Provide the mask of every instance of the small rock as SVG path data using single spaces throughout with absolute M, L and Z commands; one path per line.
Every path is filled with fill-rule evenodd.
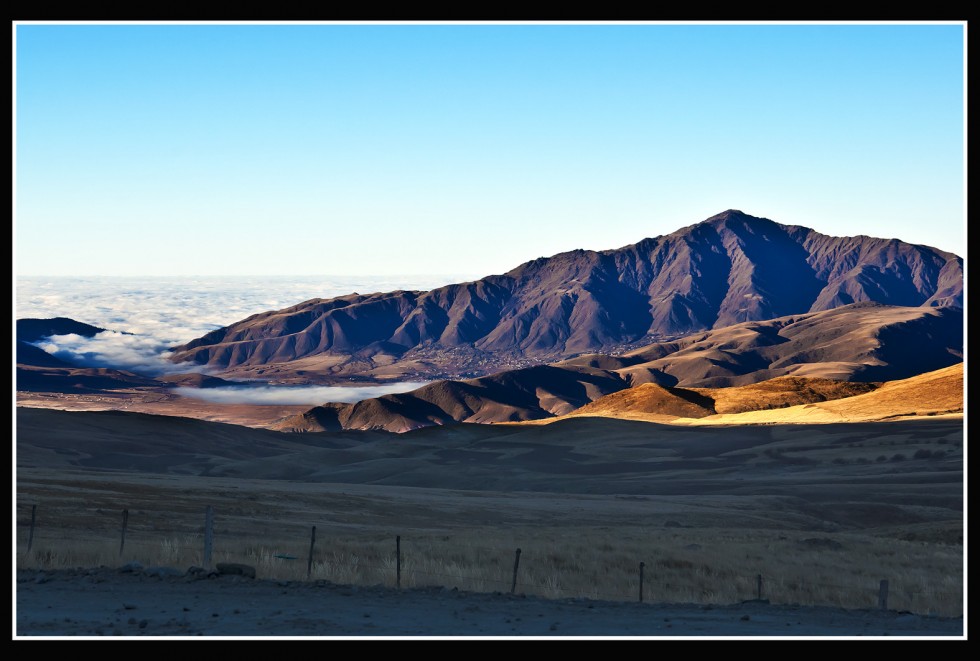
M 47 582 L 50 581 L 50 577 L 46 576 L 45 574 L 41 573 L 35 578 L 34 582 L 37 584 L 42 584 Z
M 139 572 L 143 570 L 143 565 L 136 561 L 132 561 L 122 566 L 119 570 L 122 573 L 130 573 Z
M 122 607 L 126 610 L 133 610 L 137 608 L 136 604 L 124 603 Z
M 147 619 L 143 619 L 139 621 L 138 627 L 141 629 L 145 629 L 148 625 L 148 621 Z
M 746 614 L 746 615 L 741 616 L 740 620 L 744 621 L 748 621 L 750 620 L 750 616 Z

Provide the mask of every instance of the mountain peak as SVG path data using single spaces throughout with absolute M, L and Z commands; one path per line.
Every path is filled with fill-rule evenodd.
M 773 222 L 768 219 L 754 216 L 747 214 L 740 210 L 734 209 L 728 209 L 706 219 L 703 223 L 713 223 L 723 221 L 735 220 L 742 221 L 760 221 Z

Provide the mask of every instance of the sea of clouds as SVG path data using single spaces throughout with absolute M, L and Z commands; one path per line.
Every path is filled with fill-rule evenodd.
M 404 382 L 375 386 L 270 386 L 256 385 L 228 386 L 209 388 L 178 387 L 174 391 L 181 395 L 215 403 L 244 403 L 274 405 L 315 405 L 330 402 L 351 403 L 388 394 L 406 392 L 427 385 L 426 381 L 419 382 Z
M 166 360 L 172 347 L 257 313 L 291 306 L 315 298 L 328 298 L 357 292 L 362 294 L 398 290 L 427 290 L 454 282 L 473 280 L 473 275 L 426 275 L 418 276 L 336 277 L 332 276 L 192 277 L 17 277 L 14 301 L 16 319 L 67 317 L 108 330 L 88 339 L 74 334 L 50 337 L 35 344 L 47 352 L 79 365 L 124 369 L 148 376 L 206 370 L 203 366 L 176 365 Z M 408 382 L 383 386 L 349 388 L 248 386 L 181 391 L 201 398 L 232 403 L 318 404 L 327 401 L 354 401 L 387 393 L 411 390 L 422 384 Z

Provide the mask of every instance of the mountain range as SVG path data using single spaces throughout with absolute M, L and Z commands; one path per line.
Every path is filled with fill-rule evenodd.
M 506 273 L 426 291 L 397 291 L 314 299 L 284 309 L 257 314 L 174 348 L 172 361 L 209 365 L 223 375 L 285 383 L 334 382 L 343 379 L 386 380 L 484 376 L 501 370 L 557 361 L 585 353 L 619 354 L 644 345 L 743 323 L 825 311 L 860 302 L 920 308 L 963 307 L 963 260 L 955 254 L 894 239 L 828 236 L 802 226 L 786 225 L 731 209 L 675 232 L 610 251 L 576 250 L 527 262 Z

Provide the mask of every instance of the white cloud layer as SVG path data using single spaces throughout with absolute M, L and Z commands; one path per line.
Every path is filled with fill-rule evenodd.
M 407 392 L 422 386 L 429 382 L 401 382 L 396 384 L 377 386 L 355 387 L 303 386 L 232 386 L 201 389 L 197 388 L 179 387 L 174 390 L 178 394 L 214 403 L 230 404 L 283 405 L 319 405 L 329 402 L 351 403 L 388 394 Z
M 205 370 L 200 367 L 176 366 L 166 361 L 168 349 L 257 313 L 290 306 L 315 298 L 329 298 L 345 294 L 398 290 L 427 290 L 454 282 L 470 280 L 472 275 L 336 277 L 332 276 L 270 277 L 17 277 L 14 318 L 40 318 L 67 317 L 109 330 L 90 339 L 74 335 L 57 336 L 37 344 L 45 351 L 80 365 L 125 369 L 148 375 Z
M 152 337 L 125 334 L 114 331 L 106 331 L 89 338 L 73 334 L 53 336 L 36 343 L 39 348 L 71 364 L 89 367 L 101 367 L 127 370 L 150 376 L 190 372 L 206 372 L 206 366 L 185 364 L 179 365 L 166 360 L 170 353 L 167 345 Z

